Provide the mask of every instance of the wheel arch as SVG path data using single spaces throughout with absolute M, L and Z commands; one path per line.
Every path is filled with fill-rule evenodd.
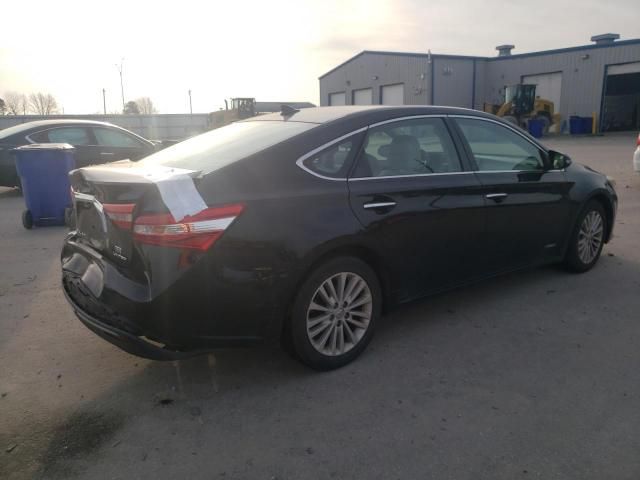
M 614 208 L 612 201 L 609 196 L 602 192 L 596 192 L 586 199 L 581 210 L 591 201 L 595 201 L 601 204 L 605 212 L 607 225 L 606 226 L 605 237 L 604 242 L 606 243 L 610 240 L 613 229 L 613 225 L 615 217 L 615 213 Z
M 320 265 L 334 258 L 343 256 L 350 257 L 354 257 L 364 262 L 373 270 L 377 277 L 383 294 L 383 309 L 388 302 L 391 289 L 390 286 L 390 276 L 380 256 L 372 249 L 362 245 L 353 244 L 351 245 L 344 245 L 335 247 L 319 255 L 310 263 L 301 276 L 301 280 L 305 278 Z
M 296 284 L 300 284 L 317 268 L 324 263 L 334 258 L 341 257 L 351 257 L 359 259 L 368 265 L 374 272 L 379 281 L 382 292 L 382 311 L 386 312 L 393 303 L 390 275 L 380 256 L 372 248 L 359 244 L 354 243 L 335 246 L 318 253 L 306 262 L 304 267 L 297 276 L 297 280 Z M 286 315 L 282 322 L 280 333 L 281 339 L 286 337 L 287 330 L 289 326 L 291 316 L 291 312 L 297 293 L 295 287 L 287 302 Z

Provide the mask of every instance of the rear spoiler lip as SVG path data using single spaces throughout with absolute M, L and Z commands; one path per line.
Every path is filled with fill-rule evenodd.
M 200 171 L 191 170 L 161 166 L 143 166 L 127 160 L 106 164 L 84 167 L 73 170 L 69 173 L 70 178 L 76 178 L 79 176 L 86 181 L 104 184 L 119 183 L 154 184 L 159 176 L 168 177 L 176 175 L 187 175 L 193 178 L 200 176 Z
M 193 178 L 199 175 L 200 171 L 169 167 L 161 165 L 140 165 L 127 161 L 89 167 L 81 168 L 70 172 L 69 176 L 72 190 L 87 193 L 82 187 L 88 183 L 106 185 L 110 184 L 131 185 L 143 185 L 145 189 L 156 187 L 163 202 L 177 222 L 188 216 L 192 216 L 206 209 L 207 205 L 198 191 Z M 85 201 L 94 201 L 86 197 Z

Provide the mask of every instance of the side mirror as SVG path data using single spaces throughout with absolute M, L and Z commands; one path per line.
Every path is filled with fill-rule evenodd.
M 572 163 L 570 157 L 567 155 L 553 150 L 549 150 L 548 152 L 549 168 L 553 169 L 557 169 L 561 170 L 566 168 Z

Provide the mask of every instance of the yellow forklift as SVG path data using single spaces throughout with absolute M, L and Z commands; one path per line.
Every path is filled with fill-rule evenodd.
M 554 102 L 536 96 L 536 84 L 518 84 L 505 87 L 505 102 L 501 105 L 485 104 L 485 112 L 492 113 L 526 130 L 528 120 L 534 119 L 542 121 L 544 125 L 543 129 L 546 134 L 550 125 L 556 121 Z
M 252 117 L 257 115 L 255 98 L 241 97 L 231 99 L 231 108 L 229 108 L 229 103 L 225 98 L 225 109 L 210 113 L 209 118 L 210 128 L 213 129 L 224 126 L 236 121 Z

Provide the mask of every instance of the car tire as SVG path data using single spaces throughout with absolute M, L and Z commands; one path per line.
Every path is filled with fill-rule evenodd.
M 578 218 L 574 231 L 571 236 L 570 242 L 564 263 L 566 268 L 572 272 L 581 273 L 590 270 L 597 262 L 601 254 L 607 229 L 607 218 L 603 207 L 599 201 L 591 200 L 584 208 Z
M 300 288 L 293 305 L 288 332 L 292 353 L 304 364 L 314 369 L 322 371 L 336 369 L 349 363 L 361 354 L 372 338 L 376 322 L 381 314 L 382 300 L 382 293 L 377 275 L 365 262 L 354 257 L 336 257 L 318 267 L 310 273 Z
M 30 210 L 24 210 L 22 214 L 22 223 L 24 228 L 27 229 L 32 229 L 34 223 L 32 214 Z

